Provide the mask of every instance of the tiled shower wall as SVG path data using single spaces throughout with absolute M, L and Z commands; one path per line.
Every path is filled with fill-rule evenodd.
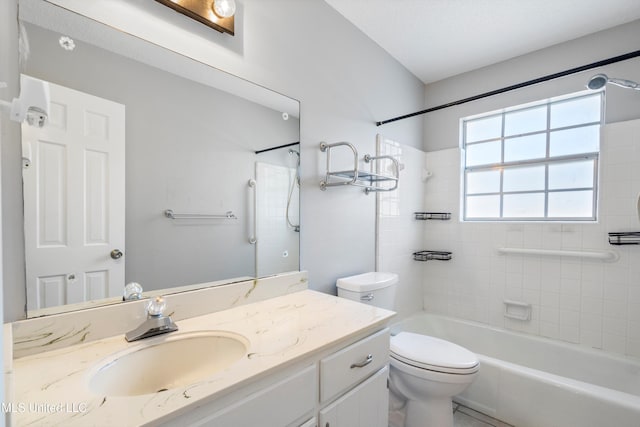
M 294 225 L 299 225 L 299 194 L 296 180 L 296 168 L 263 162 L 256 162 L 257 197 L 256 202 L 256 247 L 256 277 L 262 277 L 272 275 L 281 272 L 294 271 L 298 269 L 299 251 L 299 233 L 287 222 L 287 211 L 289 215 L 289 220 Z
M 426 211 L 448 211 L 452 213 L 451 221 L 424 221 L 424 236 L 421 249 L 453 251 L 453 259 L 449 261 L 414 262 L 422 267 L 424 310 L 573 343 L 621 354 L 640 357 L 640 246 L 610 246 L 606 234 L 615 231 L 640 231 L 637 208 L 640 185 L 640 120 L 605 125 L 601 146 L 599 216 L 597 223 L 522 223 L 460 222 L 460 149 L 450 149 L 426 153 L 426 169 L 433 174 L 424 184 L 408 183 L 406 187 L 424 188 Z M 607 262 L 577 258 L 521 255 L 499 255 L 496 249 L 500 247 L 597 251 L 616 251 L 620 257 L 616 262 Z M 504 299 L 524 302 L 532 305 L 531 321 L 522 321 L 504 318 Z M 399 245 L 384 226 L 396 220 L 381 217 L 381 249 L 388 245 Z M 409 256 L 403 248 L 398 248 L 397 256 Z
M 388 140 L 379 139 L 377 153 L 396 157 L 400 164 L 400 178 L 397 191 L 377 193 L 377 232 L 376 271 L 396 272 L 399 276 L 395 309 L 400 319 L 422 309 L 422 288 L 423 266 L 412 260 L 412 253 L 420 249 L 424 237 L 425 224 L 415 221 L 413 213 L 423 209 L 425 188 L 422 178 L 425 169 L 426 153 L 417 149 Z

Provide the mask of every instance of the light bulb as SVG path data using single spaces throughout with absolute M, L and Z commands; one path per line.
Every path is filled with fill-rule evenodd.
M 214 0 L 213 3 L 212 8 L 214 12 L 218 17 L 222 18 L 226 18 L 231 17 L 235 14 L 236 8 L 235 0 Z

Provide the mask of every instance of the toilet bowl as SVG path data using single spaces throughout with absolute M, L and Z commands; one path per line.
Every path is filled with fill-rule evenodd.
M 452 397 L 464 391 L 476 377 L 479 369 L 479 361 L 475 354 L 462 347 L 444 340 L 424 335 L 406 332 L 401 332 L 391 338 L 390 381 L 392 391 L 400 398 L 406 401 L 404 426 L 409 427 L 451 427 L 453 423 Z
M 479 368 L 479 360 L 474 353 L 458 345 L 438 338 L 407 332 L 401 332 L 391 337 L 390 348 L 390 389 L 394 402 L 405 402 L 403 409 L 404 427 L 453 427 L 452 398 L 466 389 L 477 375 Z M 399 277 L 393 273 L 373 272 L 337 279 L 338 296 L 389 309 L 394 308 L 395 292 Z

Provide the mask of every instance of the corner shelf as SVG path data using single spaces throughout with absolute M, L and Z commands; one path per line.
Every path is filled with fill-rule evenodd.
M 320 188 L 324 191 L 328 187 L 345 185 L 349 185 L 363 187 L 366 194 L 371 192 L 390 191 L 397 189 L 399 178 L 399 166 L 398 161 L 394 157 L 385 155 L 381 156 L 375 156 L 365 155 L 363 159 L 365 163 L 371 163 L 371 171 L 359 171 L 359 159 L 357 150 L 353 144 L 346 142 L 340 142 L 329 144 L 323 141 L 320 145 L 320 150 L 327 153 L 326 173 L 325 179 L 320 182 Z M 351 150 L 353 157 L 353 168 L 348 170 L 336 171 L 331 171 L 331 149 L 342 146 L 347 147 Z M 394 167 L 395 175 L 386 175 L 373 172 L 373 160 L 390 160 Z M 379 185 L 384 182 L 393 182 L 392 186 L 387 188 Z
M 452 259 L 452 252 L 442 251 L 436 251 L 424 250 L 422 251 L 414 252 L 413 255 L 414 260 L 419 261 L 427 261 L 434 260 L 443 261 L 447 261 Z
M 450 220 L 451 218 L 451 213 L 447 212 L 414 212 L 415 218 L 417 220 Z
M 610 245 L 636 245 L 640 244 L 640 232 L 608 232 L 609 240 Z

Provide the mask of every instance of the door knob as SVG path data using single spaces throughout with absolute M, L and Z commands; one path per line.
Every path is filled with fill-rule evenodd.
M 115 249 L 110 252 L 110 257 L 115 260 L 120 259 L 123 255 L 123 251 L 122 253 L 119 249 Z

